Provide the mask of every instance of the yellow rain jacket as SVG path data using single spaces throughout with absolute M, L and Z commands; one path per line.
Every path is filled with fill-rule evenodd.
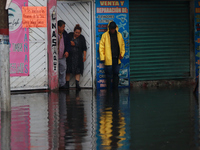
M 108 30 L 102 35 L 99 45 L 100 60 L 103 61 L 104 61 L 104 65 L 112 65 L 112 57 L 111 44 L 109 30 L 109 26 L 110 22 L 108 25 Z M 118 41 L 119 45 L 119 49 L 121 51 L 119 52 L 122 58 L 124 57 L 125 51 L 125 44 L 121 33 L 119 32 L 118 31 L 118 27 L 116 28 Z M 119 58 L 118 60 L 118 64 L 121 64 L 121 62 Z

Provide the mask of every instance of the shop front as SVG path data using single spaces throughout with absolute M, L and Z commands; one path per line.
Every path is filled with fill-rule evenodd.
M 9 35 L 11 47 L 10 50 L 10 70 L 11 90 L 21 90 L 44 89 L 54 89 L 58 88 L 58 65 L 57 42 L 57 21 L 62 20 L 66 22 L 66 27 L 65 29 L 68 33 L 73 31 L 75 25 L 79 23 L 82 28 L 82 35 L 85 37 L 87 46 L 87 58 L 84 64 L 84 72 L 80 79 L 80 86 L 84 88 L 104 88 L 106 84 L 104 80 L 105 78 L 103 63 L 99 61 L 98 44 L 101 36 L 107 29 L 108 22 L 113 20 L 117 23 L 119 30 L 123 35 L 126 45 L 126 54 L 121 66 L 120 73 L 120 86 L 129 86 L 129 34 L 128 21 L 129 17 L 128 12 L 128 1 L 95 1 L 91 0 L 79 1 L 60 1 L 52 0 L 39 2 L 35 0 L 13 0 L 9 8 Z M 74 76 L 71 76 L 70 81 L 70 87 L 74 87 Z
M 47 27 L 46 20 L 47 16 L 46 13 L 47 5 L 47 1 L 42 1 L 38 2 L 37 0 L 29 0 L 31 1 L 26 0 L 20 1 L 22 0 L 13 0 L 9 6 L 8 12 L 9 22 L 9 29 L 10 51 L 10 78 L 11 90 L 20 90 L 43 89 L 48 89 L 48 64 L 47 43 Z M 40 18 L 37 22 L 36 18 Z
M 52 0 L 48 1 L 46 0 L 40 2 L 36 0 L 13 0 L 9 7 L 9 29 L 10 51 L 10 72 L 11 90 L 22 90 L 45 89 L 54 89 L 58 88 L 58 64 L 57 41 L 57 21 L 62 20 L 66 22 L 66 27 L 65 29 L 68 33 L 73 31 L 75 25 L 79 23 L 83 30 L 82 33 L 86 40 L 87 48 L 87 58 L 84 64 L 84 72 L 80 79 L 80 86 L 86 88 L 93 88 L 93 82 L 93 67 L 94 43 L 94 38 L 92 34 L 93 26 L 94 26 L 92 21 L 94 9 L 93 6 L 94 5 L 92 1 L 84 1 L 80 2 L 74 1 L 60 1 Z M 74 77 L 72 76 L 70 80 L 70 87 L 74 87 Z
M 129 6 L 130 8 L 130 40 L 130 80 L 135 82 L 140 81 L 148 81 L 171 80 L 178 80 L 185 79 L 194 78 L 194 61 L 193 36 L 194 32 L 193 27 L 193 17 L 194 10 L 193 1 L 184 0 L 176 1 L 170 1 L 166 0 L 158 1 L 153 0 L 151 1 L 135 0 L 130 2 Z
M 152 1 L 146 2 L 137 0 L 131 1 L 127 0 L 121 1 L 81 0 L 83 1 L 60 1 L 52 0 L 39 2 L 35 0 L 13 0 L 9 8 L 10 58 L 10 70 L 11 90 L 49 89 L 54 89 L 58 88 L 58 65 L 57 42 L 57 21 L 62 20 L 66 22 L 66 27 L 65 29 L 68 33 L 73 31 L 75 25 L 79 23 L 83 30 L 82 33 L 86 40 L 87 48 L 87 58 L 84 64 L 84 72 L 80 79 L 80 86 L 84 88 L 95 88 L 100 89 L 106 87 L 104 67 L 104 63 L 99 60 L 99 42 L 103 33 L 107 30 L 107 26 L 110 21 L 115 21 L 124 39 L 126 52 L 122 61 L 120 71 L 120 78 L 119 87 L 129 87 L 130 81 L 137 81 L 181 79 L 195 78 L 195 71 L 194 67 L 198 60 L 194 61 L 195 54 L 197 55 L 198 47 L 194 53 L 194 41 L 193 39 L 194 31 L 193 27 L 194 23 L 194 5 L 194 1 Z M 33 17 L 24 21 L 22 17 L 31 15 L 24 15 L 23 7 L 28 5 L 27 12 L 31 12 Z M 44 21 L 29 21 L 39 15 Z M 74 87 L 74 76 L 70 77 L 70 87 Z
M 92 24 L 93 24 L 92 12 L 93 6 L 93 2 L 91 1 L 80 1 L 82 2 L 76 1 L 57 1 L 57 20 L 62 20 L 66 23 L 65 28 L 65 30 L 69 33 L 74 31 L 75 24 L 79 24 L 82 29 L 82 30 L 81 34 L 85 37 L 87 50 L 86 56 L 86 60 L 84 63 L 84 70 L 79 82 L 81 87 L 86 88 L 92 88 L 93 82 L 92 72 L 93 62 L 93 54 L 94 50 L 92 42 L 94 42 L 94 36 L 92 33 L 93 28 Z M 71 74 L 70 81 L 70 87 L 75 87 L 75 76 Z

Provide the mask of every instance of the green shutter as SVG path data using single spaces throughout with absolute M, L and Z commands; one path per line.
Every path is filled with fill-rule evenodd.
M 190 37 L 189 30 L 190 30 L 189 21 L 189 1 L 146 1 L 138 0 L 140 1 L 129 0 L 130 9 L 129 7 L 130 19 L 130 75 L 131 81 L 153 80 L 170 79 L 184 79 L 190 77 L 190 45 L 189 41 Z

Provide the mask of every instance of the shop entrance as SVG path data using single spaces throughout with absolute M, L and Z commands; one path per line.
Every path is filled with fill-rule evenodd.
M 130 73 L 131 81 L 140 81 L 163 80 L 172 80 L 187 79 L 191 77 L 192 71 L 190 67 L 191 65 L 191 54 L 190 54 L 192 47 L 190 40 L 192 37 L 190 33 L 191 20 L 190 19 L 190 2 L 185 0 L 179 1 L 150 1 L 136 0 L 134 1 L 130 1 L 129 5 L 130 11 L 130 52 Z
M 65 24 L 65 29 L 69 34 L 69 32 L 73 32 L 73 30 L 76 24 L 80 24 L 80 25 L 82 28 L 82 33 L 81 33 L 85 38 L 86 39 L 87 51 L 86 61 L 84 63 L 84 69 L 83 76 L 81 76 L 80 81 L 80 86 L 83 87 L 92 87 L 92 64 L 91 66 L 92 61 L 91 52 L 92 52 L 91 47 L 91 41 L 92 37 L 91 33 L 92 21 L 91 22 L 92 9 L 91 2 L 76 2 L 62 1 L 58 1 L 57 4 L 57 20 L 61 20 L 65 21 L 66 25 Z M 74 87 L 75 85 L 75 77 L 73 76 L 71 76 L 70 81 L 70 87 Z

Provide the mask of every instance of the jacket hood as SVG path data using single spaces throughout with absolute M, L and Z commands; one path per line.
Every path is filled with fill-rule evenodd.
M 107 29 L 108 32 L 109 30 L 109 26 L 112 21 L 111 20 L 108 24 Z M 118 33 L 118 27 L 116 23 L 116 30 Z

